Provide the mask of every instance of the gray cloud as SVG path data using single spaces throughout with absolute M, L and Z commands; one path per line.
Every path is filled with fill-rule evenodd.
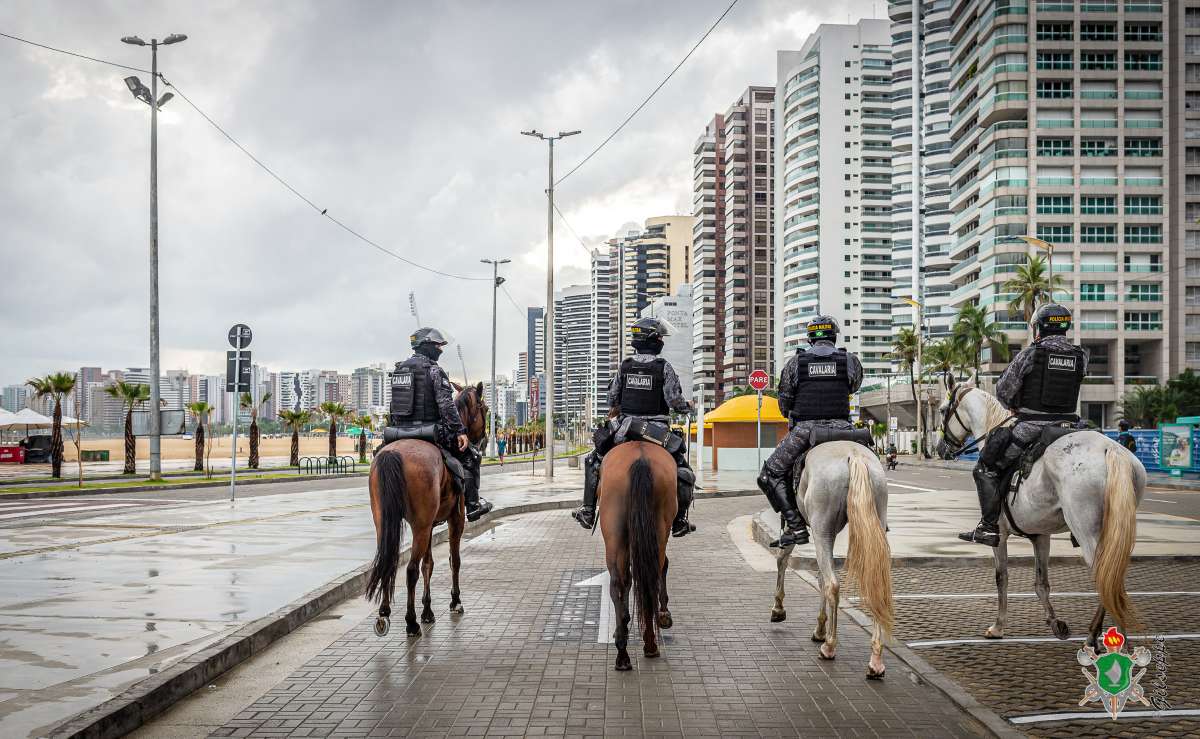
M 400 254 L 448 271 L 485 275 L 482 256 L 510 256 L 509 290 L 522 307 L 545 302 L 545 146 L 517 134 L 523 127 L 584 129 L 558 149 L 560 173 L 580 160 L 651 90 L 724 7 L 725 2 L 657 3 L 621 2 L 265 3 L 15 3 L 0 10 L 0 30 L 137 66 L 149 65 L 148 52 L 119 43 L 120 36 L 188 33 L 188 42 L 162 50 L 163 74 L 291 183 L 342 220 Z M 219 372 L 226 327 L 241 320 L 254 326 L 256 359 L 274 368 L 349 368 L 398 357 L 412 328 L 406 296 L 415 291 L 423 321 L 447 327 L 463 344 L 470 374 L 479 378 L 488 366 L 491 298 L 487 284 L 447 280 L 413 269 L 352 239 L 277 185 L 177 98 L 160 119 L 161 290 L 164 367 Z M 0 39 L 0 74 L 7 82 L 0 103 L 0 212 L 5 304 L 0 307 L 0 384 L 86 363 L 118 368 L 147 362 L 148 110 L 128 96 L 119 70 Z M 627 222 L 691 207 L 691 148 L 704 123 L 748 84 L 773 84 L 776 48 L 796 48 L 819 21 L 845 22 L 847 9 L 814 2 L 744 0 L 633 124 L 559 189 L 559 205 L 589 246 L 611 237 Z M 498 368 L 510 372 L 525 339 L 522 317 L 501 295 Z M 559 285 L 586 280 L 586 252 L 559 223 L 556 248 Z M 873 12 L 870 3 L 854 2 L 854 18 Z

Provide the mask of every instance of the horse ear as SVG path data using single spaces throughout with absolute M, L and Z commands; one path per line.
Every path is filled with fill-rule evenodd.
M 460 392 L 464 389 L 463 388 L 462 386 L 452 381 L 450 381 L 451 386 L 453 387 L 456 392 Z
M 476 384 L 476 391 L 478 396 L 482 401 L 484 394 L 484 383 L 481 381 Z
M 978 372 L 972 367 L 968 379 L 966 380 L 966 384 L 971 387 L 978 387 Z

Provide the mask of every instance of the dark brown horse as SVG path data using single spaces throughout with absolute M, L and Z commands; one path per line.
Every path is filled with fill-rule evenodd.
M 615 608 L 617 623 L 614 639 L 618 652 L 614 669 L 624 671 L 632 668 L 627 649 L 630 619 L 629 595 L 632 588 L 639 623 L 642 629 L 644 657 L 651 658 L 659 656 L 657 642 L 658 628 L 668 628 L 672 625 L 666 583 L 668 563 L 666 550 L 671 524 L 677 512 L 677 469 L 671 455 L 659 445 L 634 440 L 617 446 L 605 456 L 602 466 L 599 499 L 599 524 L 605 543 L 607 567 L 610 579 L 610 594 Z
M 381 604 L 374 632 L 380 636 L 386 635 L 390 627 L 391 603 L 398 571 L 405 520 L 413 532 L 413 540 L 407 566 L 407 593 L 406 632 L 413 637 L 422 633 L 415 614 L 415 591 L 419 570 L 424 580 L 422 623 L 434 623 L 429 585 L 433 568 L 432 533 L 435 525 L 448 522 L 452 584 L 450 611 L 463 614 L 459 588 L 460 544 L 465 525 L 465 506 L 463 496 L 455 494 L 451 477 L 444 464 L 441 452 L 433 443 L 414 439 L 405 439 L 390 443 L 378 452 L 372 463 L 369 480 L 370 499 L 377 536 L 377 550 L 367 584 L 366 597 Z M 487 407 L 483 400 L 483 384 L 458 390 L 456 404 L 471 443 L 478 443 L 486 432 Z

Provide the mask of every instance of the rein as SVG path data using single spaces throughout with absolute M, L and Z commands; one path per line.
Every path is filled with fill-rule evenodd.
M 952 459 L 956 459 L 965 454 L 978 451 L 992 433 L 1006 424 L 1014 417 L 1010 416 L 989 429 L 981 436 L 968 443 L 959 439 L 950 431 L 949 422 L 952 417 L 965 431 L 969 429 L 969 425 L 959 416 L 959 409 L 962 400 L 969 391 L 976 388 L 966 388 L 966 392 L 959 394 L 957 387 L 952 393 L 947 408 L 943 415 L 943 438 L 958 449 L 951 452 Z

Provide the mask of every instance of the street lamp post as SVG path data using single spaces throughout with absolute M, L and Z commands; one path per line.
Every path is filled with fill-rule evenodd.
M 491 371 L 491 406 L 488 451 L 488 456 L 495 457 L 496 453 L 495 426 L 496 422 L 496 411 L 498 404 L 496 381 L 496 352 L 497 330 L 497 291 L 504 282 L 504 278 L 498 275 L 498 265 L 510 263 L 509 259 L 494 260 L 481 258 L 480 262 L 493 265 L 493 295 L 492 320 Z
M 152 53 L 152 81 L 149 89 L 135 76 L 126 77 L 124 81 L 134 97 L 146 103 L 151 109 L 150 187 L 150 407 L 149 448 L 150 480 L 161 480 L 160 353 L 158 267 L 158 208 L 157 185 L 157 113 L 160 107 L 173 97 L 172 93 L 167 93 L 160 99 L 157 94 L 157 49 L 159 45 L 169 45 L 185 41 L 188 36 L 181 34 L 171 34 L 161 41 L 153 39 L 148 43 L 136 36 L 128 36 L 121 39 L 125 43 L 138 46 L 150 46 Z
M 901 298 L 902 302 L 907 303 L 915 309 L 915 326 L 917 343 L 916 350 L 916 358 L 914 376 L 916 385 L 914 395 L 916 399 L 916 420 L 918 439 L 918 455 L 923 455 L 925 448 L 924 426 L 921 405 L 921 394 L 920 390 L 922 367 L 922 348 L 924 335 L 923 322 L 923 304 L 910 298 Z
M 547 448 L 546 461 L 546 477 L 551 480 L 554 475 L 554 375 L 555 365 L 553 348 L 554 314 L 554 241 L 553 237 L 554 209 L 554 141 L 580 133 L 579 130 L 561 132 L 556 136 L 548 136 L 532 129 L 521 133 L 547 142 L 549 149 L 548 186 L 546 191 L 548 200 L 547 215 L 547 235 L 548 241 L 547 264 L 547 291 L 544 326 L 544 342 L 545 368 L 547 389 L 546 394 L 546 426 L 545 435 Z

